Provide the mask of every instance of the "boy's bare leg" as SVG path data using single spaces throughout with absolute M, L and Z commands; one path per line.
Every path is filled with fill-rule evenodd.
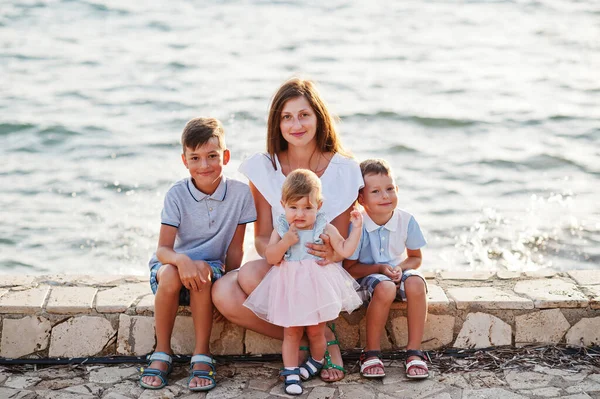
M 390 307 L 396 296 L 396 284 L 391 281 L 381 281 L 374 289 L 373 295 L 368 307 L 366 317 L 366 325 L 367 343 L 365 351 L 372 350 L 381 350 L 381 337 L 385 329 L 385 325 L 388 319 Z M 364 372 L 371 374 L 385 374 L 382 367 L 375 365 L 365 369 Z M 366 360 L 373 359 L 368 357 Z
M 204 285 L 200 291 L 190 290 L 190 305 L 194 327 L 195 337 L 195 345 L 193 355 L 200 354 L 210 355 L 210 351 L 209 344 L 212 327 L 213 309 L 211 297 L 211 282 L 209 281 Z M 199 386 L 206 386 L 212 383 L 209 379 L 196 377 L 190 380 L 189 387 L 191 388 Z M 194 367 L 194 370 L 202 370 L 211 371 L 210 366 L 198 362 Z
M 407 310 L 408 338 L 407 349 L 411 349 L 420 350 L 427 316 L 427 297 L 425 284 L 421 278 L 417 276 L 411 276 L 405 280 L 404 285 L 407 301 Z M 409 375 L 422 375 L 427 374 L 427 371 L 418 367 L 411 367 Z M 416 356 L 412 356 L 407 359 L 407 362 L 414 360 L 422 360 Z
M 158 288 L 155 297 L 155 318 L 156 338 L 157 342 L 155 351 L 173 354 L 170 343 L 175 320 L 179 304 L 179 295 L 182 285 L 177 268 L 168 264 L 162 266 L 157 273 Z M 147 376 L 142 379 L 147 385 L 157 386 L 162 383 L 159 377 L 153 376 Z M 159 361 L 155 361 L 150 364 L 149 368 L 153 368 L 165 371 L 169 368 L 166 363 Z

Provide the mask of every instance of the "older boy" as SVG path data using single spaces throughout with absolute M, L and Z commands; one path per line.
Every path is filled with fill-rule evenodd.
M 428 371 L 425 354 L 420 350 L 427 313 L 427 286 L 424 278 L 416 269 L 421 266 L 422 256 L 420 250 L 426 243 L 418 224 L 412 215 L 397 207 L 398 201 L 397 194 L 398 188 L 395 183 L 389 165 L 382 159 L 369 159 L 360 164 L 365 186 L 360 190 L 358 200 L 363 207 L 363 229 L 361 243 L 354 255 L 345 262 L 344 266 L 360 285 L 359 293 L 368 305 L 366 318 L 367 336 L 366 347 L 360 358 L 360 373 L 367 378 L 381 378 L 385 376 L 384 366 L 380 358 L 380 339 L 385 327 L 391 304 L 396 300 L 407 302 L 408 335 L 406 367 L 406 377 L 414 379 L 428 378 Z
M 211 284 L 226 272 L 240 266 L 243 255 L 243 246 L 246 224 L 256 220 L 255 206 L 249 188 L 246 184 L 223 176 L 223 166 L 230 161 L 230 151 L 225 147 L 224 132 L 221 123 L 213 118 L 196 118 L 189 121 L 185 127 L 181 139 L 183 147 L 182 160 L 191 176 L 174 184 L 167 192 L 161 216 L 161 226 L 157 251 L 149 262 L 151 288 L 156 295 L 155 300 L 156 350 L 149 358 L 150 364 L 142 371 L 140 386 L 151 389 L 161 389 L 167 384 L 167 377 L 172 368 L 172 351 L 170 343 L 178 305 L 190 305 L 195 333 L 194 355 L 191 360 L 191 375 L 187 385 L 191 391 L 207 391 L 215 386 L 215 370 L 214 361 L 209 353 L 209 340 L 211 333 L 213 309 L 211 297 Z

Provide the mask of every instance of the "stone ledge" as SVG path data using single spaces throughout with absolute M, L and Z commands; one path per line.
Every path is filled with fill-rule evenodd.
M 600 339 L 600 271 L 575 271 L 564 273 L 553 271 L 542 271 L 537 273 L 483 272 L 472 273 L 458 272 L 426 273 L 429 287 L 428 297 L 429 317 L 426 325 L 423 342 L 423 349 L 438 349 L 443 347 L 476 348 L 498 345 L 554 344 L 561 343 L 572 345 L 599 345 Z M 24 357 L 81 357 L 97 355 L 142 355 L 152 351 L 155 344 L 153 311 L 154 301 L 146 276 L 90 276 L 56 275 L 52 276 L 2 276 L 0 287 L 0 356 L 13 358 Z M 214 354 L 227 355 L 280 353 L 280 342 L 243 329 L 228 322 L 214 324 L 211 336 L 211 349 Z M 344 350 L 365 346 L 365 308 L 349 314 L 342 314 L 336 321 L 339 339 Z M 401 349 L 407 342 L 406 303 L 394 303 L 381 343 L 384 350 Z M 192 350 L 193 325 L 188 307 L 180 307 L 173 337 L 173 348 L 177 353 L 190 354 Z

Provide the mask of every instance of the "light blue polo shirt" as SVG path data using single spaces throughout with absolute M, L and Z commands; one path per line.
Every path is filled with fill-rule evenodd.
M 219 185 L 212 195 L 208 195 L 202 192 L 195 187 L 190 177 L 179 181 L 170 188 L 165 197 L 163 209 L 161 215 L 161 223 L 178 228 L 174 245 L 174 252 L 187 254 L 192 260 L 218 260 L 225 264 L 225 256 L 238 225 L 254 222 L 257 217 L 254 202 L 248 184 L 223 176 Z M 149 263 L 150 269 L 159 262 L 155 253 Z
M 360 244 L 352 256 L 348 258 L 354 260 L 358 259 L 360 263 L 367 264 L 387 264 L 395 267 L 407 258 L 406 249 L 416 250 L 421 248 L 426 245 L 426 241 L 418 224 L 411 214 L 401 209 L 396 208 L 391 218 L 385 225 L 381 226 L 375 223 L 364 210 L 362 211 L 363 219 L 363 227 Z

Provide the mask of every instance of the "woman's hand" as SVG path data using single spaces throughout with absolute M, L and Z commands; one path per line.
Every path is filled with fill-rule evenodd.
M 321 234 L 320 237 L 323 241 L 323 244 L 308 243 L 305 245 L 309 248 L 308 253 L 323 258 L 317 262 L 319 265 L 324 266 L 328 264 L 342 261 L 344 259 L 336 253 L 331 245 L 329 236 L 325 234 Z

